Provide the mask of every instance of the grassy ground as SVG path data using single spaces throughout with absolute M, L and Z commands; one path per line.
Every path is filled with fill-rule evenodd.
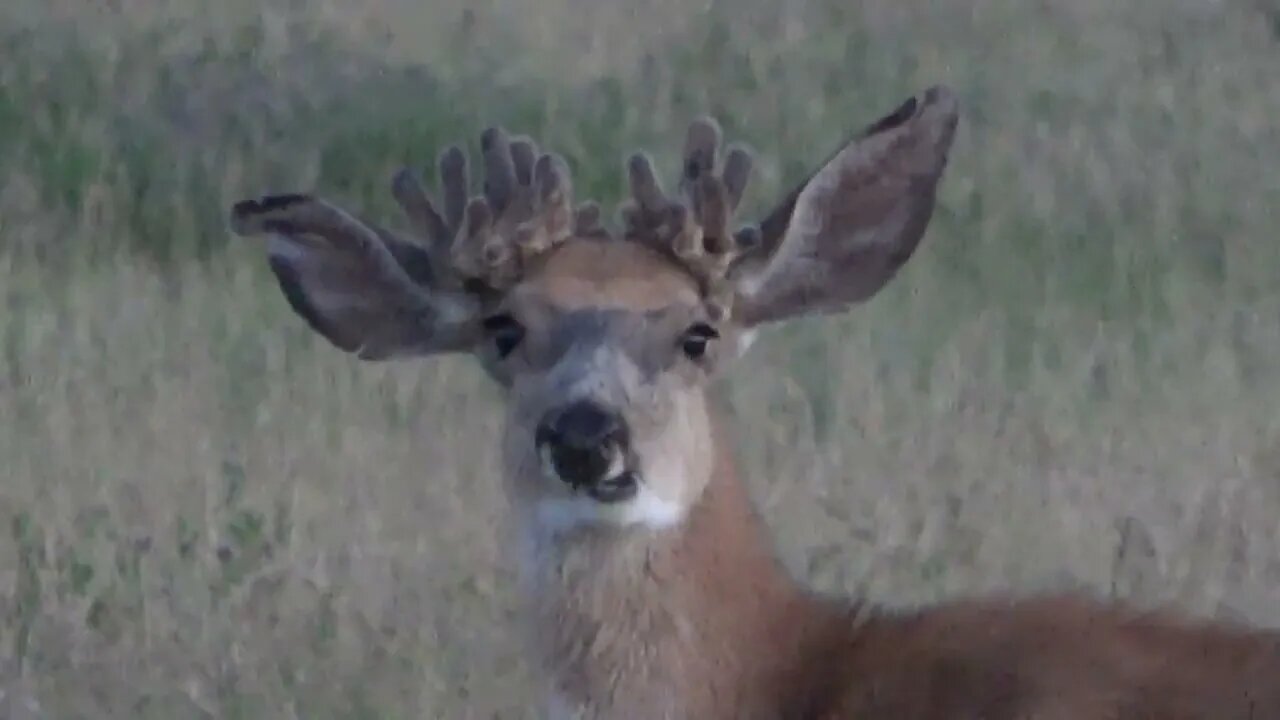
M 1122 2 L 1066 0 L 712 2 L 540 0 L 326 2 L 9 0 L 0 11 L 0 459 L 0 718 L 368 718 L 529 716 L 529 676 L 517 650 L 493 454 L 496 394 L 465 361 L 361 366 L 318 341 L 286 307 L 254 246 L 231 240 L 223 221 L 230 202 L 266 191 L 310 189 L 392 219 L 387 180 L 398 163 L 430 163 L 445 141 L 476 143 L 480 126 L 495 122 L 539 137 L 569 157 L 579 194 L 617 200 L 626 151 L 647 145 L 670 170 L 685 122 L 708 110 L 761 155 L 749 203 L 759 209 L 846 135 L 930 83 L 950 83 L 966 104 L 959 138 L 928 242 L 893 289 L 852 315 L 771 332 L 722 390 L 735 418 L 742 461 L 791 566 L 815 584 L 907 604 L 967 593 L 1083 587 L 1099 593 L 1280 625 L 1280 217 L 1280 7 L 1272 0 Z

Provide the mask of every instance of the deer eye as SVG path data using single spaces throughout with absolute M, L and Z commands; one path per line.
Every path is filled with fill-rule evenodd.
M 695 361 L 703 358 L 705 354 L 710 341 L 719 337 L 719 332 L 712 326 L 703 322 L 692 324 L 683 335 L 680 342 L 682 350 L 686 356 Z
M 524 337 L 525 329 L 512 315 L 506 313 L 489 316 L 482 321 L 482 325 L 494 345 L 500 359 L 504 359 L 514 351 Z

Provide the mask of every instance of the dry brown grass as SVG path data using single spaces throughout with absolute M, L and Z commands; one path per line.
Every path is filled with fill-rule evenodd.
M 0 19 L 28 42 L 0 72 L 0 286 L 6 298 L 0 366 L 0 520 L 0 717 L 527 717 L 531 694 L 517 645 L 493 448 L 497 395 L 465 361 L 363 366 L 315 340 L 283 304 L 255 247 L 229 246 L 220 219 L 231 200 L 263 191 L 313 188 L 386 211 L 385 182 L 394 163 L 429 162 L 439 143 L 478 123 L 499 122 L 547 137 L 570 156 L 587 191 L 616 198 L 624 151 L 643 142 L 669 162 L 680 129 L 695 112 L 714 110 L 761 151 L 757 206 L 850 131 L 930 82 L 951 83 L 965 100 L 965 119 L 928 244 L 894 288 L 855 315 L 771 332 L 722 389 L 737 426 L 742 462 L 792 568 L 818 585 L 894 602 L 1072 587 L 1280 625 L 1280 250 L 1276 242 L 1280 145 L 1280 8 L 1259 2 L 871 2 L 838 12 L 822 1 L 719 3 L 462 0 L 197 4 L 189 0 L 13 0 Z M 425 67 L 433 88 L 405 98 Z M 53 62 L 76 41 L 83 63 Z

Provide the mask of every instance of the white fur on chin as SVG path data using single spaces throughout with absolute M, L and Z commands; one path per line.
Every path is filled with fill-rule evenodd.
M 639 525 L 652 529 L 665 529 L 678 524 L 684 518 L 684 509 L 681 505 L 658 496 L 641 482 L 636 496 L 627 501 L 612 503 L 603 503 L 585 496 L 549 498 L 538 501 L 535 511 L 537 525 L 543 530 L 553 534 L 557 534 L 585 526 L 600 526 L 623 527 Z

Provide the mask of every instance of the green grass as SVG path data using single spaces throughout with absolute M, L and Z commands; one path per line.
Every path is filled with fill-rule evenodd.
M 224 221 L 231 202 L 267 191 L 313 190 L 397 224 L 388 179 L 399 164 L 431 165 L 444 143 L 462 141 L 474 152 L 481 126 L 494 123 L 534 135 L 569 159 L 578 195 L 616 202 L 623 189 L 622 159 L 634 147 L 649 147 L 670 176 L 685 123 L 708 111 L 759 154 L 747 211 L 758 212 L 849 134 L 929 84 L 949 83 L 963 100 L 962 126 L 927 243 L 890 290 L 853 314 L 771 331 L 722 390 L 736 426 L 742 464 L 793 568 L 817 585 L 905 604 L 971 593 L 1070 587 L 1280 624 L 1280 217 L 1279 10 L 1263 2 L 875 2 L 599 3 L 513 0 L 362 3 L 129 0 L 118 15 L 81 0 L 16 0 L 0 10 L 0 418 L 0 717 L 292 718 L 527 717 L 534 687 L 520 652 L 493 450 L 498 395 L 465 360 L 360 365 L 322 344 L 286 307 L 255 245 L 231 238 Z

